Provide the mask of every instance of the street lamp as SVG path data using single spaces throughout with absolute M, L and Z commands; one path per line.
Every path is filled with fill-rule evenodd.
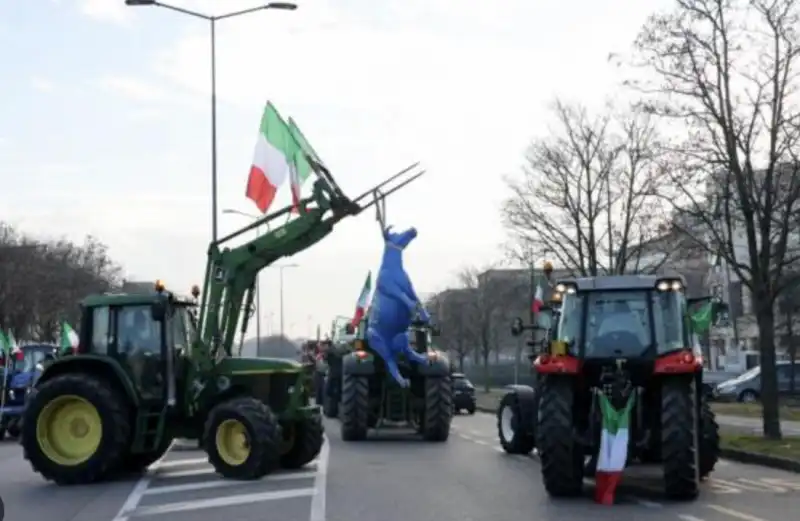
M 217 152 L 216 67 L 216 21 L 236 17 L 268 9 L 275 9 L 291 11 L 296 10 L 298 6 L 294 3 L 284 2 L 272 2 L 251 8 L 215 16 L 210 16 L 197 12 L 163 3 L 155 0 L 125 0 L 125 4 L 129 6 L 155 6 L 160 7 L 190 16 L 208 21 L 210 26 L 211 62 L 211 140 L 212 150 L 211 154 L 212 170 L 212 238 L 215 243 L 218 237 L 217 214 L 217 182 L 218 178 L 217 171 Z
M 272 267 L 279 270 L 279 297 L 280 305 L 279 303 L 280 323 L 280 335 L 283 337 L 285 333 L 284 328 L 284 269 L 289 268 L 294 268 L 300 265 L 293 263 L 291 264 L 285 264 L 281 265 L 273 266 Z
M 257 354 L 260 352 L 261 332 L 261 320 L 260 297 L 260 286 L 259 275 L 256 273 L 255 284 L 255 295 L 256 303 L 255 310 L 257 319 L 256 322 L 256 334 L 257 338 L 256 342 Z M 227 208 L 222 210 L 222 214 L 229 214 L 242 216 L 254 220 L 260 219 L 261 216 L 233 209 Z M 257 237 L 261 234 L 259 228 L 256 228 L 256 235 Z

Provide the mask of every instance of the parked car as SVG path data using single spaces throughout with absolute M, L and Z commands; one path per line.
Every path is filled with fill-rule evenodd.
M 761 372 L 760 366 L 756 366 L 735 378 L 727 380 L 717 385 L 713 394 L 714 399 L 721 401 L 738 402 L 757 402 L 760 398 L 761 382 L 760 378 Z M 791 396 L 791 361 L 778 361 L 776 364 L 778 391 L 781 396 Z M 795 363 L 796 387 L 794 394 L 800 394 L 800 363 Z
M 476 410 L 476 399 L 474 386 L 464 374 L 460 373 L 453 373 L 451 376 L 452 380 L 453 396 L 454 413 L 458 414 L 462 410 L 466 410 L 469 415 L 475 414 Z

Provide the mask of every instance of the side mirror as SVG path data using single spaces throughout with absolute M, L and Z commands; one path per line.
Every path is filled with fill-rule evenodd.
M 167 307 L 166 302 L 162 300 L 159 300 L 151 304 L 151 316 L 154 321 L 162 322 L 165 320 L 166 316 Z
M 524 325 L 522 320 L 519 316 L 513 319 L 511 327 L 511 332 L 512 336 L 517 337 L 521 335 L 524 330 Z
M 355 329 L 353 325 L 351 324 L 346 324 L 345 328 L 345 332 L 347 335 L 351 335 L 355 333 Z

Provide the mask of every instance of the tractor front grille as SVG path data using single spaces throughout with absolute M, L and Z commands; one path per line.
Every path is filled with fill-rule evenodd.
M 280 412 L 286 409 L 291 396 L 292 390 L 295 385 L 299 383 L 299 375 L 290 373 L 286 374 L 279 373 L 270 375 L 268 387 L 268 394 L 266 402 L 273 412 Z

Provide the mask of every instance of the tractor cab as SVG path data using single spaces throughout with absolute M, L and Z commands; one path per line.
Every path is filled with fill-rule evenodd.
M 152 292 L 95 295 L 86 298 L 82 304 L 83 312 L 80 331 L 80 343 L 76 354 L 114 359 L 144 404 L 167 404 L 170 408 L 178 405 L 178 385 L 183 382 L 192 346 L 197 337 L 195 313 L 197 288 L 192 288 L 196 298 L 181 297 L 166 290 L 162 282 L 157 281 Z

